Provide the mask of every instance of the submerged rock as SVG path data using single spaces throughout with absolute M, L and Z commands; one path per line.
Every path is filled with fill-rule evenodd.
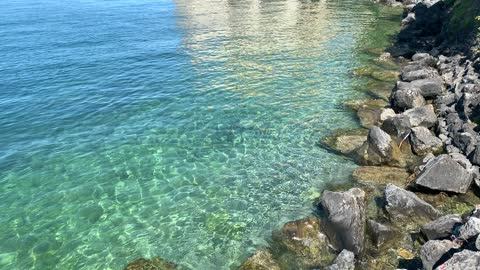
M 406 163 L 399 148 L 394 142 L 388 133 L 384 132 L 383 130 L 378 127 L 374 126 L 369 131 L 367 141 L 363 144 L 361 148 L 356 151 L 358 158 L 359 163 L 363 165 L 378 165 L 387 164 L 401 167 L 405 167 Z
M 337 257 L 333 263 L 332 265 L 326 267 L 325 270 L 354 270 L 355 266 L 355 257 L 354 253 L 345 249 L 337 256 Z
M 300 268 L 305 267 L 309 268 L 329 265 L 334 260 L 335 255 L 329 246 L 329 241 L 326 235 L 321 232 L 320 219 L 313 217 L 306 218 L 286 223 L 281 230 L 273 234 L 274 243 L 279 245 L 280 250 L 282 250 L 282 254 L 280 260 L 281 265 L 289 265 L 289 267 L 293 267 Z
M 453 228 L 458 224 L 462 222 L 461 216 L 457 214 L 451 214 L 449 215 L 443 216 L 426 224 L 422 226 L 421 232 L 430 240 L 434 240 L 451 236 Z
M 124 269 L 125 270 L 172 270 L 177 269 L 177 265 L 171 262 L 165 260 L 159 257 L 155 257 L 151 259 L 140 258 L 128 264 Z
M 480 269 L 480 252 L 476 252 L 468 250 L 463 250 L 462 252 L 456 253 L 446 262 L 436 268 L 436 269 L 441 270 L 476 270 Z
M 472 176 L 468 171 L 455 161 L 448 155 L 442 154 L 427 164 L 416 180 L 416 184 L 420 186 L 439 191 L 445 191 L 459 193 L 466 193 L 472 181 Z
M 366 216 L 365 211 L 365 192 L 358 188 L 354 188 L 344 192 L 337 192 L 325 191 L 321 198 L 321 203 L 327 214 L 329 224 L 335 230 L 335 235 L 339 241 L 341 248 L 351 250 L 357 255 L 363 252 L 364 246 L 364 237 Z
M 439 217 L 441 213 L 432 206 L 418 197 L 412 192 L 407 191 L 389 183 L 385 189 L 385 209 L 392 219 L 397 221 L 412 222 L 416 222 L 429 221 Z
M 423 265 L 424 269 L 428 270 L 432 270 L 434 266 L 442 257 L 446 253 L 451 249 L 457 247 L 455 243 L 449 240 L 430 240 L 422 246 L 421 253 L 421 258 Z
M 381 224 L 372 220 L 368 220 L 367 225 L 368 231 L 373 242 L 376 247 L 378 248 L 382 246 L 386 243 L 393 240 L 397 234 L 395 230 L 389 226 Z
M 252 256 L 245 261 L 239 269 L 240 270 L 280 270 L 281 268 L 273 258 L 271 253 L 267 250 L 263 249 L 259 250 L 257 250 Z
M 406 169 L 396 167 L 380 166 L 360 166 L 355 169 L 352 175 L 353 179 L 358 182 L 363 184 L 370 185 L 370 184 L 377 185 L 385 185 L 390 183 L 394 184 L 398 186 L 405 186 L 407 183 L 407 178 L 410 176 Z
M 360 148 L 367 139 L 367 135 L 368 131 L 364 129 L 357 129 L 353 130 L 338 130 L 327 136 L 321 139 L 320 144 L 325 147 L 332 150 L 340 153 L 346 155 L 353 153 L 354 151 Z

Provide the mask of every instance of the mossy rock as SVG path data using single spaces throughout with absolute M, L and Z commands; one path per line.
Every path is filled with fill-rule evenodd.
M 178 269 L 177 265 L 173 263 L 163 259 L 159 257 L 155 257 L 151 259 L 140 258 L 128 264 L 124 269 L 125 270 L 171 270 Z
M 406 169 L 402 168 L 385 166 L 362 166 L 355 169 L 352 175 L 353 179 L 359 183 L 365 185 L 367 185 L 383 187 L 390 183 L 402 187 L 406 186 L 408 181 L 409 173 Z
M 463 214 L 468 212 L 472 210 L 476 205 L 480 204 L 480 198 L 475 195 L 472 191 L 469 191 L 465 194 L 448 194 L 444 193 L 434 194 L 428 194 L 417 192 L 416 195 L 432 205 L 441 211 L 445 214 Z
M 245 261 L 239 269 L 240 270 L 278 270 L 282 269 L 280 267 L 273 257 L 270 251 L 266 249 L 260 249 L 255 252 L 252 256 Z
M 389 105 L 388 104 L 384 99 L 354 99 L 356 100 L 351 100 L 343 103 L 345 104 L 343 105 L 355 111 L 357 111 L 361 108 L 366 106 L 369 107 L 380 108 L 384 108 Z
M 323 147 L 344 155 L 348 155 L 352 153 L 362 146 L 365 141 L 367 140 L 368 130 L 361 128 L 363 129 L 354 129 L 350 130 L 340 129 L 333 132 L 329 135 L 321 139 L 319 143 Z

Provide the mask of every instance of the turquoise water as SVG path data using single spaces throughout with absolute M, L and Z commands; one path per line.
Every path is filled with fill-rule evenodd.
M 353 114 L 342 109 L 341 101 L 366 95 L 353 89 L 360 83 L 351 74 L 351 70 L 362 65 L 359 49 L 366 31 L 379 22 L 376 7 L 367 0 L 306 1 L 288 0 L 193 0 L 116 0 L 53 1 L 49 0 L 3 0 L 0 6 L 0 90 L 0 269 L 121 269 L 127 262 L 139 257 L 160 256 L 193 269 L 229 269 L 236 266 L 259 246 L 266 245 L 272 231 L 288 220 L 310 215 L 313 200 L 324 183 L 347 180 L 355 164 L 316 146 L 317 139 L 334 129 L 359 126 Z

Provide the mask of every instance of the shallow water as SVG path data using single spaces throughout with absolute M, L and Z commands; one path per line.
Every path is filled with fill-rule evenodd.
M 129 261 L 139 257 L 161 256 L 193 269 L 229 269 L 236 266 L 259 246 L 266 245 L 272 231 L 286 221 L 308 215 L 312 212 L 312 201 L 326 182 L 346 181 L 355 166 L 352 162 L 315 146 L 318 139 L 334 129 L 359 127 L 355 117 L 341 106 L 342 101 L 367 96 L 359 90 L 365 82 L 351 75 L 352 70 L 363 65 L 371 57 L 362 53 L 361 48 L 380 44 L 371 32 L 389 18 L 380 17 L 379 7 L 366 0 L 305 1 L 289 0 L 176 0 L 61 1 L 3 0 L 0 6 L 0 49 L 2 53 L 0 87 L 0 269 L 120 269 Z

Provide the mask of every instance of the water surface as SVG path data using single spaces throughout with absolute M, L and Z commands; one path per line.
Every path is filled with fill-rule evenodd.
M 0 87 L 0 269 L 120 269 L 129 261 L 139 257 L 161 256 L 193 269 L 230 269 L 236 266 L 259 246 L 266 245 L 272 231 L 286 221 L 312 214 L 312 201 L 325 183 L 346 180 L 355 166 L 352 162 L 316 146 L 317 139 L 335 129 L 359 127 L 355 117 L 341 106 L 342 101 L 367 96 L 358 89 L 362 81 L 350 75 L 353 69 L 366 64 L 360 48 L 371 41 L 366 33 L 383 22 L 377 7 L 366 0 L 299 1 L 295 0 L 117 0 L 41 1 L 25 0 L 3 0 L 0 6 L 0 49 L 2 53 Z

